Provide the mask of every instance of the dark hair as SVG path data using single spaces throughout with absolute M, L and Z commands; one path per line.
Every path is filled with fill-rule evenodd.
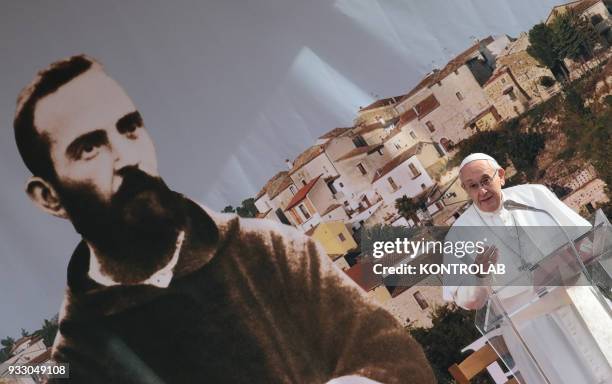
M 17 101 L 17 108 L 14 123 L 14 131 L 16 143 L 20 154 L 25 164 L 32 174 L 50 180 L 54 178 L 55 174 L 49 150 L 49 138 L 37 130 L 34 123 L 34 114 L 37 103 L 43 98 L 53 93 L 79 75 L 87 71 L 96 61 L 84 55 L 77 55 L 51 64 L 48 68 L 40 71 L 32 83 L 22 90 Z

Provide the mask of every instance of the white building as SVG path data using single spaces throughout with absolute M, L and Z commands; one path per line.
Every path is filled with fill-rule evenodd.
M 420 132 L 438 143 L 456 143 L 472 135 L 477 121 L 473 121 L 491 106 L 482 87 L 491 76 L 495 67 L 495 53 L 501 52 L 501 47 L 510 41 L 506 35 L 494 39 L 490 36 L 475 44 L 451 60 L 443 69 L 435 70 L 429 74 L 399 102 L 396 108 L 402 115 L 404 125 L 411 122 L 412 130 Z
M 323 221 L 333 221 L 337 220 L 347 222 L 348 216 L 342 204 L 338 203 L 333 197 L 324 178 L 324 174 L 321 174 L 303 186 L 302 186 L 288 203 L 285 209 L 285 213 L 292 224 L 303 231 L 307 231 L 313 228 Z

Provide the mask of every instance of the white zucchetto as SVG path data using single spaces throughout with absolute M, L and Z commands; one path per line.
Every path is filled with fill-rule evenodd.
M 482 153 L 473 153 L 464 158 L 459 167 L 459 172 L 466 165 L 471 162 L 478 160 L 488 160 L 493 162 L 493 164 L 496 168 L 500 168 L 500 167 L 496 160 L 492 157 L 486 154 Z

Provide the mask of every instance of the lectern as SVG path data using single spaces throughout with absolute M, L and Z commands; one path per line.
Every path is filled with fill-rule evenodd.
M 598 210 L 591 218 L 592 228 L 577 234 L 559 227 L 558 231 L 568 240 L 560 247 L 536 260 L 532 259 L 522 268 L 518 268 L 502 282 L 492 279 L 489 285 L 491 293 L 485 306 L 476 312 L 476 326 L 485 337 L 507 367 L 521 384 L 597 384 L 612 383 L 612 303 L 609 298 L 612 291 L 612 227 L 602 211 Z M 528 232 L 537 228 L 521 228 L 525 233 L 524 238 L 528 238 Z

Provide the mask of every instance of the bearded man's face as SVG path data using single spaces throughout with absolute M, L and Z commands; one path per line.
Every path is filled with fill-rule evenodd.
M 72 80 L 38 102 L 34 114 L 34 123 L 39 133 L 48 139 L 50 156 L 55 174 L 51 182 L 69 219 L 80 234 L 107 258 L 113 258 L 137 265 L 145 263 L 155 255 L 173 246 L 178 232 L 185 223 L 177 195 L 169 190 L 158 174 L 154 145 L 144 126 L 142 119 L 131 100 L 117 83 L 99 68 L 92 68 Z

